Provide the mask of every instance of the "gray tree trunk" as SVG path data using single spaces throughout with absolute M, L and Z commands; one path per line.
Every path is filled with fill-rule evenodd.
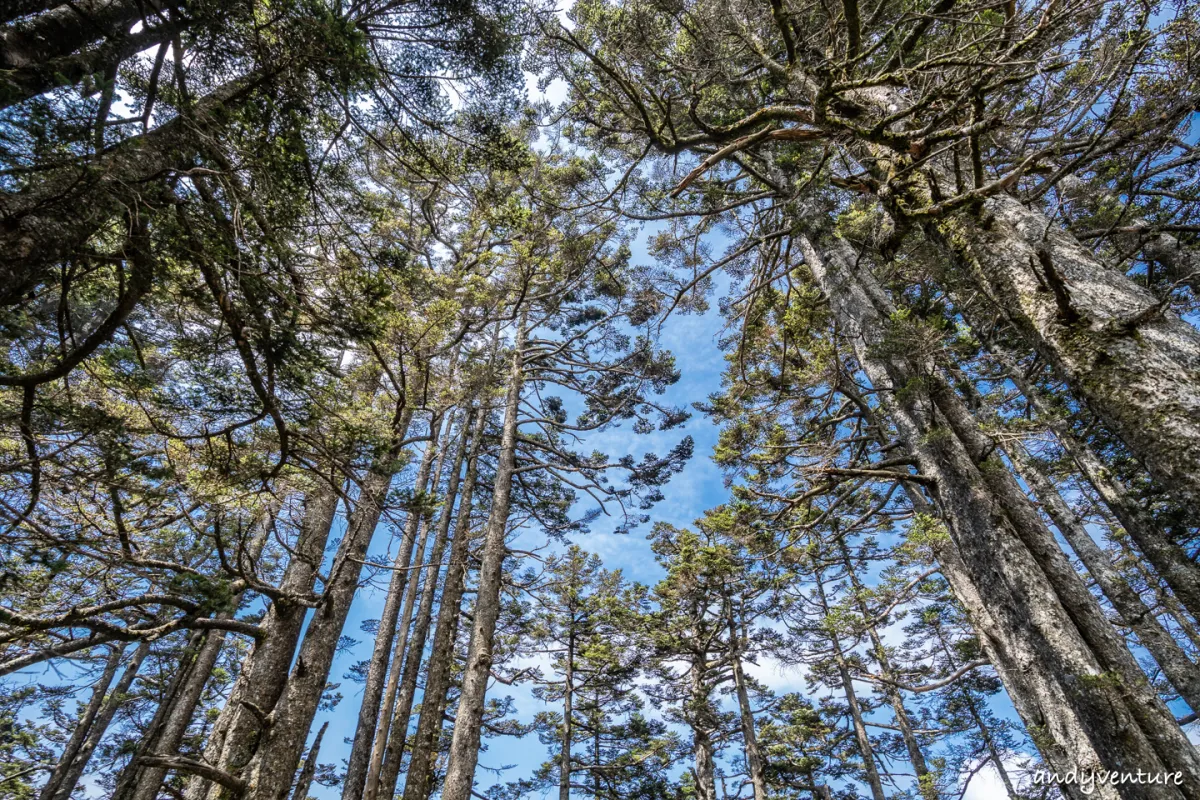
M 1128 673 L 1129 655 L 1115 639 L 1115 634 L 1073 569 L 1065 575 L 1061 550 L 1055 557 L 1037 528 L 1011 496 L 1004 505 L 993 495 L 1000 481 L 1012 478 L 1002 464 L 988 462 L 972 446 L 971 431 L 943 390 L 940 405 L 923 388 L 930 371 L 914 372 L 894 360 L 881 359 L 876 352 L 887 336 L 882 316 L 861 282 L 871 277 L 859 271 L 845 244 L 835 241 L 827 259 L 804 237 L 799 237 L 800 248 L 873 385 L 879 390 L 908 450 L 916 456 L 922 473 L 936 481 L 936 500 L 953 542 L 944 570 L 958 597 L 970 611 L 995 667 L 1048 763 L 1061 774 L 1070 769 L 1123 769 L 1132 763 L 1163 772 L 1183 771 L 1189 784 L 1174 790 L 1134 785 L 1096 787 L 1096 796 L 1108 798 L 1193 797 L 1200 773 L 1195 752 L 1157 696 Z M 1071 579 L 1088 595 L 1083 602 Z M 1068 793 L 1082 798 L 1077 787 L 1066 787 Z
M 69 54 L 79 48 L 102 38 L 126 34 L 136 21 L 149 22 L 142 13 L 154 14 L 149 8 L 134 0 L 79 0 L 55 7 L 44 13 L 0 28 L 0 71 L 40 65 L 57 57 Z
M 110 653 L 101 676 L 93 686 L 91 699 L 77 722 L 71 737 L 65 746 L 57 764 L 39 793 L 39 800 L 52 800 L 58 793 L 95 722 L 121 663 L 125 647 L 123 642 L 110 648 Z
M 567 650 L 565 657 L 566 669 L 564 677 L 563 720 L 561 731 L 562 740 L 559 757 L 559 800 L 570 800 L 572 765 L 571 741 L 573 736 L 574 693 L 575 625 L 574 617 L 572 612 L 571 629 L 568 634 Z
M 477 455 L 485 414 L 480 410 L 473 415 L 468 412 L 464 414 L 461 433 L 439 521 L 433 549 L 429 559 L 430 569 L 423 588 L 420 607 L 414 624 L 411 642 L 393 718 L 379 763 L 372 763 L 372 770 L 377 776 L 373 782 L 369 778 L 364 800 L 375 800 L 381 790 L 384 798 L 391 798 L 395 793 L 400 766 L 403 755 L 425 647 L 431 621 L 441 563 L 449 537 L 451 522 L 455 519 L 454 507 L 460 489 L 462 469 L 468 458 L 468 442 L 471 442 L 471 460 Z M 468 516 L 474 485 L 474 476 L 468 473 L 468 483 L 463 488 L 462 502 L 466 505 Z M 428 678 L 426 693 L 428 697 Z
M 261 737 L 267 716 L 282 695 L 309 607 L 300 603 L 281 600 L 272 603 L 262 624 L 268 635 L 256 644 L 230 691 L 230 695 L 209 736 L 203 755 L 205 761 L 230 774 L 239 773 L 249 762 Z M 300 533 L 279 588 L 284 595 L 306 595 L 312 593 L 340 498 L 330 477 L 330 484 L 316 486 L 306 497 Z M 195 776 L 188 783 L 185 794 L 187 800 L 216 799 L 224 789 L 199 776 Z M 407 417 L 402 424 L 406 430 L 412 412 L 406 410 Z
M 1108 554 L 1090 537 L 1082 521 L 1062 498 L 1055 486 L 1018 441 L 1007 448 L 1019 473 L 1041 502 L 1045 511 L 1109 600 L 1124 624 L 1131 629 L 1160 666 L 1170 682 L 1193 711 L 1200 710 L 1200 670 L 1188 657 L 1137 594 L 1111 564 Z
M 0 28 L 0 109 L 16 105 L 60 86 L 74 85 L 90 75 L 106 73 L 137 53 L 167 42 L 190 26 L 194 21 L 174 12 L 167 18 L 135 0 L 82 0 L 60 5 L 37 17 Z M 144 23 L 136 33 L 129 32 L 136 22 Z
M 850 715 L 858 751 L 863 763 L 863 769 L 873 800 L 886 800 L 881 778 L 875 758 L 874 750 L 865 725 L 863 712 L 853 685 L 853 680 L 840 639 L 836 634 L 830 633 L 834 661 Z M 818 594 L 822 609 L 827 616 L 831 612 L 819 566 L 815 575 Z
M 181 665 L 181 681 L 164 701 L 161 718 L 156 712 L 155 723 L 143 738 L 146 752 L 139 752 L 139 756 L 159 756 L 170 759 L 177 755 L 210 677 L 224 647 L 227 632 L 222 630 L 206 631 L 194 656 Z M 169 770 L 160 766 L 139 766 L 135 760 L 130 763 L 128 781 L 122 781 L 112 800 L 155 800 Z M 244 566 L 251 573 L 266 544 L 274 514 L 274 508 L 265 518 L 257 522 L 246 553 L 250 562 Z M 242 599 L 241 592 L 231 601 L 231 609 L 218 615 L 221 619 L 232 619 Z
M 889 655 L 862 595 L 864 589 L 853 566 L 848 548 L 843 539 L 838 539 L 838 545 L 855 597 L 856 603 L 862 616 L 882 678 L 890 682 L 884 685 L 884 692 L 893 710 L 899 730 L 917 779 L 920 796 L 926 800 L 937 800 L 938 792 L 923 751 L 914 732 L 910 716 L 896 683 L 898 676 L 891 662 Z
M 202 760 L 228 773 L 241 772 L 252 758 L 268 715 L 282 694 L 308 611 L 307 605 L 282 599 L 271 604 L 262 625 L 269 634 L 257 643 L 236 678 L 228 699 L 209 735 Z M 312 594 L 342 494 L 338 489 L 345 484 L 339 472 L 316 476 L 316 485 L 306 493 L 301 529 L 279 587 L 285 598 Z M 187 784 L 184 800 L 216 800 L 222 790 L 206 779 L 196 775 Z M 379 388 L 380 368 L 367 370 L 352 389 L 352 397 L 373 396 Z M 402 398 L 396 428 L 403 439 L 411 424 L 414 410 Z
M 320 747 L 329 722 L 325 721 L 319 730 L 309 750 L 292 796 L 292 800 L 307 800 L 309 790 L 316 772 Z
M 727 598 L 727 618 L 729 633 L 729 656 L 739 711 L 739 715 L 743 738 L 746 763 L 753 792 L 754 800 L 767 800 L 767 787 L 762 756 L 759 748 L 754 717 L 742 664 L 740 639 L 733 609 L 732 598 Z
M 311 725 L 324 690 L 347 616 L 357 590 L 365 557 L 382 513 L 382 508 L 397 468 L 410 417 L 407 410 L 396 419 L 391 446 L 377 459 L 361 482 L 359 494 L 334 560 L 320 601 L 308 623 L 295 663 L 287 677 L 285 690 L 269 716 L 265 733 L 249 767 L 246 797 L 267 800 L 283 800 L 290 788 Z
M 711 736 L 711 722 L 709 688 L 706 683 L 707 674 L 706 669 L 707 653 L 702 651 L 693 655 L 693 661 L 691 665 L 690 695 L 689 699 L 693 745 L 695 789 L 697 800 L 718 800 L 715 779 L 715 759 L 714 748 Z
M 161 732 L 165 727 L 171 716 L 172 708 L 192 675 L 192 667 L 208 639 L 211 631 L 194 631 L 184 649 L 179 668 L 171 677 L 145 733 L 119 776 L 113 791 L 113 800 L 128 800 L 143 770 L 148 768 L 139 759 L 150 754 L 155 748 Z
M 522 313 L 517 329 L 508 381 L 504 420 L 492 501 L 484 544 L 470 644 L 455 721 L 447 772 L 441 796 L 445 800 L 471 800 L 478 757 L 486 691 L 491 674 L 493 639 L 500 606 L 502 567 L 506 552 L 506 538 L 510 498 L 515 464 L 520 399 L 523 386 L 526 315 Z
M 473 498 L 478 472 L 478 457 L 488 410 L 482 405 L 477 412 L 468 462 L 438 613 L 436 627 L 428 661 L 421 707 L 404 787 L 403 800 L 428 800 L 433 788 L 433 764 L 448 702 L 456 641 L 467 572 L 467 561 L 472 537 L 470 528 Z M 394 785 L 404 747 L 389 748 L 384 770 L 387 780 L 381 774 L 381 786 L 386 789 Z
M 1111 269 L 1045 214 L 1004 193 L 983 200 L 979 214 L 946 214 L 926 224 L 926 232 L 953 254 L 966 270 L 951 290 L 961 296 L 982 293 L 1036 351 L 1069 383 L 1071 389 L 1144 464 L 1152 475 L 1186 504 L 1200 505 L 1200 331 L 1161 306 L 1158 298 L 1121 273 Z M 902 90 L 879 86 L 853 91 L 854 98 L 886 117 L 910 104 Z M 945 159 L 932 166 L 927 184 L 910 188 L 916 205 L 926 205 L 936 193 L 933 183 L 954 181 Z M 880 151 L 878 164 L 894 162 L 894 154 Z
M 394 561 L 387 595 L 381 614 L 363 692 L 363 696 L 343 787 L 343 800 L 357 800 L 362 797 L 373 745 L 377 732 L 377 724 L 381 717 L 381 705 L 386 687 L 394 692 L 395 684 L 388 680 L 393 643 L 397 642 L 395 658 L 402 659 L 407 637 L 407 624 L 401 624 L 399 638 L 396 633 L 402 605 L 406 603 L 407 590 L 416 584 L 415 577 L 410 581 L 415 545 L 425 528 L 423 514 L 414 508 L 407 515 L 399 550 Z M 413 486 L 414 497 L 425 495 L 434 462 L 440 451 L 438 444 L 442 423 L 442 415 L 439 411 L 430 422 L 431 439 L 426 445 Z M 386 738 L 386 730 L 378 734 Z M 388 711 L 385 721 L 391 717 Z
M 1022 370 L 1009 353 L 993 348 L 993 354 L 1008 370 L 1010 378 L 1037 412 L 1038 419 L 1052 431 L 1063 448 L 1150 564 L 1194 617 L 1200 618 L 1200 566 L 1190 559 L 1182 548 L 1168 538 L 1149 513 L 1140 507 L 1086 444 L 1078 439 L 1066 424 L 1048 407 L 1043 391 L 1025 379 Z
M 170 757 L 176 756 L 208 679 L 224 645 L 226 632 L 214 630 L 206 633 L 202 644 L 191 663 L 186 666 L 186 672 L 178 689 L 169 700 L 160 727 L 151 733 L 153 740 L 144 755 Z M 154 800 L 168 771 L 165 767 L 140 765 L 131 762 L 130 767 L 132 781 L 121 794 L 114 793 L 114 800 L 127 797 L 133 800 Z
M 126 702 L 129 690 L 143 662 L 150 650 L 150 643 L 143 641 L 138 646 L 113 690 L 107 696 L 73 762 L 63 777 L 57 791 L 53 796 L 54 800 L 69 800 L 86 771 L 91 758 L 120 707 Z
M 1125 276 L 1109 268 L 1043 214 L 1004 194 L 985 201 L 982 219 L 956 215 L 939 220 L 932 228 L 968 268 L 972 292 L 980 288 L 1037 352 L 1067 380 L 1071 388 L 1140 459 L 1153 476 L 1185 502 L 1200 505 L 1200 332 L 1171 312 L 1160 309 L 1157 298 Z
M 136 32 L 111 37 L 98 46 L 73 53 L 69 51 L 63 54 L 51 57 L 40 63 L 16 67 L 0 73 L 0 111 L 46 93 L 58 87 L 76 85 L 91 75 L 111 73 L 123 62 L 152 47 L 165 45 L 189 27 L 190 22 L 178 15 L 167 21 L 148 25 Z
M 198 131 L 210 130 L 227 106 L 238 103 L 266 76 L 255 74 L 230 81 L 196 102 L 189 119 L 178 117 L 147 133 L 126 139 L 89 161 L 47 173 L 37 184 L 22 192 L 0 192 L 0 306 L 16 303 L 43 280 L 57 280 L 55 264 L 84 244 L 100 228 L 129 211 L 160 200 L 167 187 L 155 188 L 155 181 L 172 169 L 184 167 L 195 155 Z

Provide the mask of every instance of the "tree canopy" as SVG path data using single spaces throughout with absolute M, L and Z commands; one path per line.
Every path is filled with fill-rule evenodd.
M 1200 178 L 1200 10 L 1195 3 L 1061 0 L 579 0 L 564 8 L 523 0 L 12 0 L 0 23 L 0 798 L 154 800 L 432 799 L 925 800 L 984 797 L 1200 798 L 1200 757 L 1191 741 L 1200 711 Z M 721 477 L 720 491 L 698 491 L 705 462 Z

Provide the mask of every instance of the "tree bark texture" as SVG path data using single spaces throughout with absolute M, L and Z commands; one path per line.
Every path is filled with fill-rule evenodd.
M 1200 331 L 1161 306 L 1157 298 L 1127 277 L 1107 267 L 1075 239 L 1041 213 L 1004 194 L 985 201 L 982 216 L 955 215 L 939 220 L 931 229 L 967 268 L 972 291 L 981 287 L 995 307 L 1068 382 L 1071 389 L 1145 465 L 1151 474 L 1186 502 L 1200 504 Z
M 1158 575 L 1195 618 L 1200 618 L 1200 568 L 1177 543 L 1171 541 L 1149 512 L 1145 511 L 1103 464 L 1098 456 L 1070 430 L 1069 426 L 1049 408 L 1042 390 L 1025 379 L 1022 370 L 1010 354 L 993 348 L 992 353 L 1008 370 L 1008 376 L 1036 411 L 1039 420 L 1054 433 L 1059 443 Z
M 715 757 L 711 731 L 713 724 L 710 706 L 711 702 L 706 670 L 707 652 L 694 653 L 690 671 L 690 695 L 688 699 L 689 724 L 692 729 L 694 766 L 693 776 L 697 800 L 718 800 L 715 779 Z
M 196 102 L 188 118 L 177 117 L 147 133 L 127 139 L 96 155 L 48 173 L 37 184 L 19 192 L 0 192 L 0 305 L 13 305 L 44 280 L 56 280 L 57 262 L 73 253 L 109 221 L 136 209 L 170 200 L 165 182 L 160 180 L 173 170 L 186 169 L 197 151 L 198 137 L 215 125 L 226 105 L 236 103 L 264 78 L 256 73 L 225 84 Z
M 996 498 L 999 481 L 1013 479 L 1004 466 L 978 457 L 967 422 L 941 390 L 942 404 L 935 402 L 927 385 L 896 359 L 877 355 L 887 342 L 883 316 L 862 283 L 872 278 L 859 269 L 850 248 L 836 239 L 824 255 L 804 236 L 798 241 L 818 284 L 830 300 L 838 323 L 853 345 L 863 369 L 880 392 L 907 448 L 917 459 L 922 473 L 936 481 L 935 501 L 951 535 L 950 564 L 945 571 L 955 591 L 970 611 L 989 655 L 1040 750 L 1052 768 L 1063 774 L 1072 767 L 1084 769 L 1183 771 L 1193 782 L 1200 773 L 1195 754 L 1161 701 L 1129 670 L 1130 657 L 1073 569 L 1064 575 L 1065 557 L 1039 521 L 1035 527 L 1014 497 Z M 1159 787 L 1126 785 L 1097 787 L 1098 797 L 1193 797 L 1197 792 L 1185 785 L 1174 792 Z
M 155 723 L 142 739 L 146 752 L 139 752 L 139 756 L 175 757 L 178 753 L 209 679 L 225 645 L 227 632 L 223 630 L 212 630 L 204 633 L 198 648 L 180 666 L 180 681 L 165 700 L 160 714 L 155 714 Z M 134 761 L 130 765 L 129 780 L 115 792 L 113 800 L 155 800 L 169 770 L 160 766 L 141 766 Z M 266 544 L 270 528 L 270 519 L 257 522 L 247 550 L 250 570 L 261 555 Z M 243 598 L 240 592 L 231 602 L 231 610 L 220 613 L 219 618 L 232 619 Z M 273 511 L 267 516 L 273 519 Z
M 1090 536 L 1083 521 L 1067 504 L 1054 485 L 1020 443 L 1014 443 L 1008 450 L 1020 474 L 1042 504 L 1044 510 L 1106 596 L 1124 625 L 1130 628 L 1159 665 L 1168 679 L 1192 710 L 1200 709 L 1200 671 L 1124 578 L 1112 565 L 1107 554 Z

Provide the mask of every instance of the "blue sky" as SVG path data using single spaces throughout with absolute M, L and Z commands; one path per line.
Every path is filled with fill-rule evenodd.
M 600 556 L 608 569 L 620 569 L 630 579 L 651 586 L 663 577 L 645 537 L 654 521 L 661 521 L 684 527 L 729 496 L 720 471 L 710 459 L 719 432 L 703 414 L 696 413 L 680 428 L 641 435 L 631 434 L 628 425 L 588 435 L 582 449 L 597 449 L 615 458 L 628 454 L 638 459 L 647 452 L 665 453 L 687 434 L 695 440 L 695 455 L 664 489 L 664 498 L 650 513 L 652 521 L 626 535 L 613 532 L 619 520 L 609 517 L 598 518 L 587 534 L 576 537 L 574 543 Z M 672 315 L 660 329 L 659 345 L 673 353 L 682 377 L 659 398 L 663 404 L 689 407 L 720 389 L 725 362 L 717 343 L 723 323 L 714 301 L 705 314 Z M 342 677 L 353 664 L 370 656 L 374 636 L 360 631 L 362 621 L 378 618 L 384 600 L 388 575 L 384 573 L 358 593 L 343 633 L 360 641 L 358 645 L 337 657 L 329 678 L 345 697 L 333 712 L 320 712 L 311 729 L 310 738 L 327 719 L 329 723 L 319 761 L 340 764 L 348 755 L 361 701 L 361 686 Z M 482 787 L 529 776 L 546 757 L 545 748 L 533 734 L 521 739 L 505 738 L 489 740 L 487 752 L 481 755 L 477 777 Z M 747 668 L 759 680 L 777 692 L 806 691 L 801 671 L 782 668 L 769 658 Z M 514 697 L 518 719 L 528 721 L 546 706 L 531 695 L 531 685 L 509 687 L 496 684 L 491 692 Z M 999 796 L 999 780 L 986 770 L 975 778 L 965 800 L 979 800 Z M 373 557 L 395 553 L 397 526 L 386 522 L 378 529 L 370 551 Z M 650 264 L 646 248 L 648 230 L 633 242 L 633 263 Z M 527 531 L 513 546 L 531 550 L 546 544 L 536 533 Z M 310 793 L 322 800 L 340 798 L 340 789 L 314 786 Z M 26 673 L 31 680 L 47 680 L 45 671 Z M 724 249 L 721 240 L 710 241 L 714 254 Z M 580 514 L 592 504 L 585 498 L 576 509 Z M 488 770 L 507 765 L 513 767 L 499 775 Z M 717 278 L 717 295 L 725 288 L 723 279 Z M 91 796 L 102 796 L 93 784 Z
M 696 412 L 682 427 L 640 435 L 631 434 L 628 425 L 588 435 L 580 450 L 599 450 L 614 458 L 632 454 L 638 460 L 647 452 L 663 454 L 689 434 L 695 441 L 695 455 L 662 491 L 666 497 L 649 512 L 652 521 L 628 534 L 613 533 L 619 519 L 603 516 L 593 523 L 589 532 L 571 541 L 601 557 L 607 569 L 619 569 L 631 580 L 651 585 L 663 577 L 645 537 L 654 521 L 664 521 L 681 527 L 690 525 L 706 509 L 724 502 L 727 494 L 720 471 L 709 458 L 717 438 L 717 429 L 702 415 Z M 673 353 L 682 377 L 657 399 L 665 405 L 689 406 L 718 390 L 725 360 L 716 343 L 722 321 L 714 303 L 704 315 L 675 315 L 661 327 L 659 345 Z M 312 728 L 315 732 L 326 718 L 330 721 L 319 760 L 338 763 L 348 756 L 349 745 L 342 740 L 353 738 L 362 687 L 341 677 L 351 665 L 370 656 L 372 636 L 359 632 L 362 621 L 378 617 L 385 597 L 387 575 L 382 576 L 357 596 L 344 632 L 361 642 L 350 652 L 338 656 L 329 680 L 342 683 L 340 690 L 345 697 L 334 712 L 320 715 Z M 483 786 L 527 776 L 545 759 L 545 750 L 533 734 L 523 739 L 492 739 L 480 760 L 479 780 Z M 516 700 L 519 719 L 526 722 L 545 707 L 529 693 L 532 686 L 495 686 L 492 691 L 499 696 L 510 695 Z M 370 552 L 374 555 L 395 549 L 393 525 L 381 525 Z M 544 538 L 530 531 L 520 536 L 512 545 L 526 550 L 546 545 Z M 633 264 L 648 264 L 645 234 L 633 243 Z M 323 799 L 340 797 L 340 791 L 315 787 L 312 794 Z M 483 769 L 508 764 L 516 765 L 499 779 Z M 586 497 L 575 508 L 579 514 L 594 504 Z M 552 545 L 551 551 L 564 545 Z
M 664 521 L 684 528 L 708 509 L 726 501 L 727 493 L 720 471 L 709 459 L 719 431 L 704 416 L 696 412 L 682 428 L 637 436 L 626 426 L 589 435 L 584 446 L 617 457 L 629 454 L 638 459 L 646 452 L 665 453 L 687 434 L 695 440 L 695 456 L 664 490 L 664 498 L 651 512 L 652 521 Z M 666 405 L 690 406 L 720 389 L 724 360 L 716 342 L 723 324 L 714 302 L 705 314 L 673 315 L 661 328 L 659 344 L 674 353 L 681 377 L 660 399 Z M 333 712 L 320 712 L 310 731 L 310 738 L 326 719 L 330 722 L 319 761 L 339 763 L 347 758 L 361 700 L 361 686 L 342 677 L 351 665 L 370 656 L 373 636 L 360 631 L 362 621 L 379 617 L 386 590 L 387 573 L 382 575 L 357 595 L 344 631 L 360 643 L 336 659 L 329 680 L 339 683 L 344 699 Z M 645 538 L 652 522 L 627 535 L 612 532 L 619 520 L 603 517 L 595 522 L 588 534 L 577 537 L 575 543 L 601 557 L 608 569 L 621 569 L 628 578 L 651 586 L 663 576 Z M 492 739 L 481 756 L 478 777 L 481 787 L 528 776 L 546 757 L 545 747 L 533 735 L 520 739 Z M 799 670 L 785 670 L 765 658 L 751 671 L 761 681 L 778 692 L 806 690 Z M 520 720 L 528 721 L 545 706 L 532 697 L 529 686 L 496 686 L 493 693 L 513 695 Z M 998 779 L 984 771 L 973 784 L 966 800 L 979 800 L 999 796 Z M 373 556 L 395 551 L 396 528 L 385 523 L 376 534 L 371 551 Z M 634 243 L 634 263 L 649 264 L 645 231 Z M 553 101 L 561 100 L 562 84 L 552 84 L 544 95 L 531 85 L 531 91 Z M 324 800 L 340 797 L 340 790 L 314 786 L 310 793 Z M 518 546 L 529 549 L 545 544 L 532 532 L 522 538 Z M 499 776 L 486 770 L 512 764 L 514 768 Z M 713 240 L 713 252 L 723 250 L 721 240 Z M 581 503 L 577 511 L 584 511 L 589 503 Z
M 708 509 L 725 502 L 729 494 L 720 471 L 710 459 L 719 431 L 703 414 L 695 413 L 682 428 L 634 436 L 627 426 L 590 434 L 579 449 L 597 449 L 615 458 L 628 454 L 638 459 L 649 450 L 663 455 L 686 434 L 695 440 L 695 455 L 664 489 L 664 499 L 649 512 L 652 521 L 628 534 L 613 533 L 619 520 L 609 517 L 598 518 L 587 534 L 576 537 L 572 542 L 601 557 L 607 569 L 620 569 L 627 578 L 651 586 L 663 577 L 645 537 L 654 522 L 661 521 L 685 528 Z M 715 301 L 704 314 L 674 315 L 662 325 L 659 344 L 674 353 L 682 377 L 659 399 L 666 405 L 689 406 L 720 390 L 725 361 L 717 342 L 723 325 Z M 321 714 L 313 726 L 314 733 L 325 719 L 331 720 L 319 760 L 338 763 L 347 757 L 361 698 L 361 686 L 341 678 L 349 666 L 370 656 L 372 637 L 359 631 L 361 621 L 378 617 L 385 596 L 387 575 L 381 576 L 377 587 L 364 589 L 356 599 L 344 632 L 362 642 L 335 662 L 330 681 L 339 682 L 345 698 L 334 712 Z M 488 751 L 481 754 L 477 774 L 480 788 L 529 776 L 548 757 L 545 746 L 532 734 L 520 739 L 505 737 L 487 740 Z M 801 669 L 782 667 L 772 659 L 762 658 L 747 670 L 777 693 L 808 690 Z M 509 686 L 494 684 L 489 696 L 512 696 L 518 719 L 526 723 L 547 706 L 532 696 L 532 684 Z M 998 776 L 989 767 L 975 776 L 963 800 L 989 800 L 1004 794 Z M 548 546 L 543 536 L 529 530 L 518 537 L 511 546 L 527 550 Z M 395 530 L 382 525 L 371 552 L 376 555 L 387 551 Z M 647 230 L 633 244 L 634 264 L 650 264 L 646 250 Z M 310 793 L 324 800 L 340 797 L 340 790 L 315 787 Z M 997 698 L 997 711 L 1006 716 L 1013 714 L 1006 698 Z M 580 513 L 593 503 L 586 497 L 576 505 Z M 719 239 L 711 242 L 714 254 L 725 248 Z M 717 279 L 717 296 L 725 287 L 725 280 Z M 544 552 L 561 549 L 566 545 L 550 544 Z M 862 684 L 859 690 L 870 693 L 870 687 Z M 508 766 L 501 774 L 493 771 Z

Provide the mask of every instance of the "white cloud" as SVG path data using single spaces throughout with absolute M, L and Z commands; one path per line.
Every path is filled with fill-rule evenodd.
M 1000 800 L 1009 796 L 1002 779 L 994 764 L 990 761 L 971 777 L 961 800 Z M 1031 782 L 1027 766 L 1034 759 L 1031 755 L 1024 753 L 1015 753 L 1003 759 L 1006 774 L 1018 790 L 1028 787 Z M 978 767 L 979 761 L 969 764 L 966 771 L 960 778 L 960 789 L 972 769 Z
M 802 665 L 788 665 L 778 659 L 768 656 L 759 656 L 756 664 L 747 662 L 744 667 L 747 674 L 755 679 L 777 694 L 783 694 L 793 692 L 805 693 L 805 678 L 806 668 Z

